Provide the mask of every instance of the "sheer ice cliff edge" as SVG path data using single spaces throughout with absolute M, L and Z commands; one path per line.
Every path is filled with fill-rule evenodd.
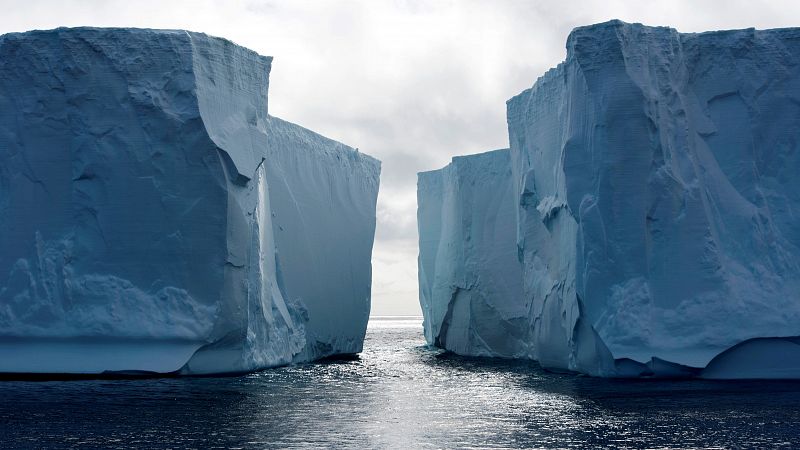
M 609 377 L 800 378 L 800 76 L 800 29 L 744 30 L 683 34 L 672 29 L 612 22 L 575 29 L 568 38 L 566 60 L 507 103 L 510 151 L 459 159 L 442 171 L 419 174 L 420 293 L 428 342 L 464 354 L 528 358 L 539 361 L 543 367 Z M 452 176 L 454 165 L 474 165 L 468 176 Z M 489 175 L 506 163 L 511 175 Z M 521 271 L 519 281 L 501 281 Z M 438 201 L 440 213 L 429 207 Z M 508 225 L 508 210 L 515 216 Z
M 0 372 L 88 373 L 143 372 L 198 374 L 239 372 L 361 351 L 370 305 L 371 261 L 380 163 L 367 155 L 267 114 L 267 93 L 271 59 L 218 38 L 181 31 L 84 28 L 0 35 Z

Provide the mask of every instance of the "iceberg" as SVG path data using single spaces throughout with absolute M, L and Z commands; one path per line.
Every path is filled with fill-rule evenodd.
M 496 356 L 511 358 L 522 358 L 528 355 L 527 326 L 528 309 L 522 302 L 522 280 L 515 239 L 516 227 L 516 199 L 512 187 L 509 149 L 504 149 L 477 155 L 457 157 L 445 168 L 418 174 L 418 216 L 420 251 L 419 258 L 420 301 L 424 315 L 423 327 L 426 339 L 429 343 L 463 355 Z
M 363 153 L 267 114 L 270 59 L 220 38 L 183 31 L 129 29 L 65 28 L 0 35 L 0 372 L 33 373 L 153 373 L 202 374 L 235 373 L 361 351 L 370 306 L 371 264 L 380 163 Z
M 796 293 L 800 284 L 800 232 L 794 209 L 800 210 L 800 141 L 796 134 L 800 120 L 800 29 L 740 30 L 685 34 L 668 28 L 613 21 L 575 29 L 568 38 L 566 60 L 543 75 L 532 87 L 508 101 L 507 108 L 513 192 L 516 198 L 516 241 L 522 281 L 521 297 L 502 300 L 526 307 L 526 355 L 548 369 L 614 377 L 800 378 L 800 305 Z M 420 214 L 420 236 L 440 225 Z M 482 328 L 506 326 L 493 315 L 484 315 Z M 465 264 L 469 259 L 453 249 L 449 265 Z M 469 349 L 468 345 L 446 342 L 446 348 Z M 420 262 L 430 257 L 421 241 Z M 467 278 L 462 285 L 480 284 L 480 280 Z M 470 244 L 464 241 L 453 244 L 463 249 Z

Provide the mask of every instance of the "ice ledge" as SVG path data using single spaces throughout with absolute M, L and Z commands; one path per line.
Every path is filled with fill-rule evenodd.
M 174 339 L 131 339 L 104 337 L 103 339 L 89 338 L 56 338 L 48 339 L 10 338 L 0 337 L 0 373 L 37 374 L 93 374 L 114 373 L 143 374 L 165 374 L 177 372 L 204 343 Z

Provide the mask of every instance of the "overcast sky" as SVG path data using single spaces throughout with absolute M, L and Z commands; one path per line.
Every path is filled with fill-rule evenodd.
M 613 0 L 591 1 L 423 1 L 401 0 L 329 1 L 207 0 L 179 1 L 163 0 L 0 0 L 0 33 L 70 26 L 119 26 L 186 29 L 223 37 L 274 58 L 270 83 L 269 112 L 345 143 L 383 160 L 377 231 L 373 257 L 373 314 L 420 314 L 417 293 L 416 172 L 444 167 L 452 156 L 508 147 L 504 101 L 532 85 L 538 76 L 565 58 L 565 40 L 571 28 L 616 18 L 631 22 L 671 26 L 685 32 L 747 27 L 766 28 L 800 26 L 800 1 L 631 1 Z

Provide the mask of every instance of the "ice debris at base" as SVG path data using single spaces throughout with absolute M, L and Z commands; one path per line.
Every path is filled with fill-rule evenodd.
M 512 178 L 489 176 L 500 155 L 468 157 L 484 176 L 471 178 L 470 193 L 497 190 L 497 199 L 511 185 L 516 209 L 515 232 L 499 233 L 493 245 L 474 233 L 475 217 L 498 225 L 495 202 L 477 201 L 462 193 L 465 178 L 454 176 L 456 161 L 441 171 L 419 174 L 420 290 L 428 342 L 462 354 L 524 357 L 539 361 L 546 368 L 610 377 L 800 378 L 800 176 L 800 29 L 744 30 L 683 34 L 671 29 L 614 21 L 576 29 L 568 37 L 566 60 L 507 103 Z M 497 274 L 511 274 L 522 270 L 520 295 L 494 289 Z M 508 246 L 515 241 L 519 258 L 499 258 L 493 252 Z M 501 346 L 494 335 L 507 334 L 508 342 Z M 441 203 L 442 215 L 429 211 Z
M 267 93 L 271 59 L 219 38 L 182 31 L 78 28 L 0 35 L 0 372 L 95 373 L 175 372 L 194 374 L 237 372 L 361 351 L 370 305 L 371 263 L 380 163 L 367 155 L 267 114 Z

